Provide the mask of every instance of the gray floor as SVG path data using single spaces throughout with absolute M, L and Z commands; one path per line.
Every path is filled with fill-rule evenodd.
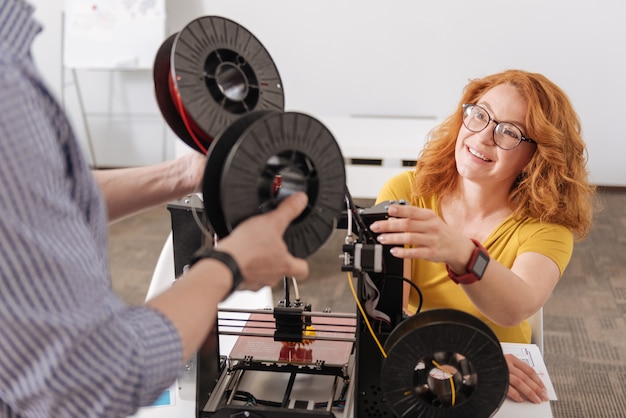
M 597 215 L 590 237 L 576 245 L 572 261 L 556 290 L 544 309 L 545 361 L 559 399 L 551 404 L 555 418 L 626 417 L 626 190 L 603 190 L 600 195 L 605 209 Z M 113 286 L 123 299 L 131 304 L 140 303 L 144 299 L 152 272 L 162 246 L 170 230 L 169 213 L 165 207 L 159 207 L 111 225 L 111 259 Z M 314 311 L 329 307 L 336 312 L 353 312 L 355 308 L 350 295 L 345 274 L 340 272 L 339 256 L 344 231 L 338 231 L 317 253 L 310 257 L 311 277 L 300 284 L 301 297 L 313 305 Z

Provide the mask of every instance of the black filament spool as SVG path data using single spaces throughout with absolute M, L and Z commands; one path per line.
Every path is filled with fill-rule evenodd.
M 496 336 L 488 326 L 470 314 L 452 309 L 439 309 L 420 313 L 406 320 L 394 329 L 385 344 L 387 356 L 381 367 L 381 386 L 389 406 L 400 417 L 466 417 L 471 418 L 490 417 L 502 404 L 507 396 L 509 375 L 507 364 Z M 451 394 L 454 387 L 454 398 Z
M 171 36 L 162 44 L 156 56 L 154 67 L 155 92 L 160 110 L 171 128 L 183 141 L 196 150 L 205 153 L 216 136 L 240 116 L 258 110 L 273 110 L 282 111 L 284 107 L 284 95 L 281 79 L 272 58 L 257 38 L 246 29 L 232 20 L 215 16 L 205 16 L 192 21 L 178 33 Z
M 316 119 L 303 113 L 288 112 L 256 111 L 241 117 L 219 135 L 213 142 L 207 154 L 207 164 L 203 181 L 203 198 L 209 226 L 221 239 L 240 223 L 249 217 L 272 210 L 286 197 L 297 192 L 305 192 L 308 197 L 308 207 L 287 228 L 284 238 L 290 252 L 297 257 L 307 257 L 315 252 L 330 236 L 345 204 L 345 170 L 343 158 L 338 145 L 329 130 Z

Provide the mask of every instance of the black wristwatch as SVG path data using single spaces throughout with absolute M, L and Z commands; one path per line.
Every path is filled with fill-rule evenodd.
M 202 247 L 193 254 L 190 264 L 192 266 L 199 261 L 203 259 L 209 258 L 217 260 L 221 262 L 231 271 L 233 279 L 233 284 L 229 294 L 233 293 L 241 284 L 244 280 L 238 265 L 234 258 L 229 254 L 210 247 Z
M 485 271 L 490 260 L 487 250 L 475 239 L 471 239 L 476 246 L 466 267 L 466 274 L 458 275 L 452 271 L 448 265 L 446 264 L 448 275 L 456 284 L 471 284 L 481 279 Z

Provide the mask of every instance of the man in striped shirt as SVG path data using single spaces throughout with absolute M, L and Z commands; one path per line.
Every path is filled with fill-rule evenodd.
M 289 255 L 282 238 L 285 228 L 304 208 L 307 199 L 301 192 L 284 201 L 276 211 L 245 221 L 228 237 L 219 243 L 227 261 L 206 257 L 195 264 L 176 285 L 142 306 L 128 307 L 112 292 L 107 251 L 107 222 L 154 205 L 161 204 L 199 189 L 205 157 L 191 154 L 176 160 L 149 167 L 91 172 L 62 110 L 41 80 L 30 55 L 31 42 L 41 28 L 32 18 L 33 7 L 22 0 L 0 0 L 0 417 L 120 417 L 132 414 L 141 406 L 149 405 L 174 381 L 186 360 L 196 351 L 215 321 L 218 303 L 228 295 L 238 275 L 243 278 L 245 288 L 254 289 L 273 284 L 285 275 L 302 277 L 309 273 L 306 262 Z

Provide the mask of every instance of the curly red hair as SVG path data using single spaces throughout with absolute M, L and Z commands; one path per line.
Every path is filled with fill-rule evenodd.
M 588 182 L 587 149 L 581 135 L 581 126 L 579 118 L 566 94 L 555 84 L 542 75 L 519 70 L 509 70 L 482 78 L 470 80 L 464 91 L 456 111 L 430 133 L 429 138 L 417 161 L 413 193 L 419 196 L 442 195 L 453 191 L 457 187 L 458 178 L 454 155 L 457 136 L 462 124 L 462 103 L 476 103 L 489 89 L 502 84 L 509 84 L 515 87 L 526 100 L 526 134 L 537 142 L 537 148 L 531 160 L 511 189 L 509 196 L 509 203 L 515 217 L 533 217 L 545 222 L 563 225 L 571 229 L 578 240 L 584 238 L 591 228 L 595 187 Z

